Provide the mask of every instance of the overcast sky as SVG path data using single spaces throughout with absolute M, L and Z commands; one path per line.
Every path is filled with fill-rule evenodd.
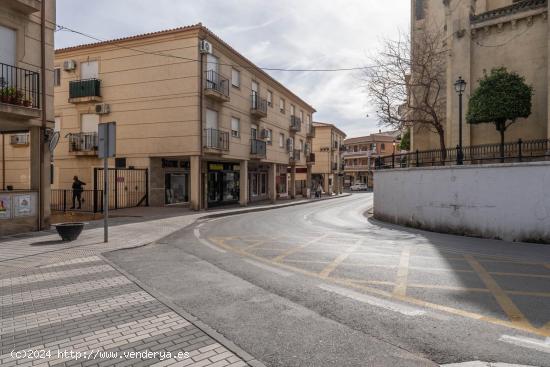
M 368 59 L 378 48 L 382 38 L 394 38 L 400 30 L 408 30 L 409 24 L 410 0 L 274 0 L 270 1 L 246 0 L 57 0 L 57 23 L 83 32 L 104 40 L 182 26 L 201 22 L 207 27 L 260 67 L 306 69 L 360 67 L 370 64 Z M 374 108 L 370 106 L 362 85 L 360 71 L 343 72 L 270 72 L 271 75 L 317 109 L 314 120 L 334 123 L 350 136 L 366 135 L 379 129 Z M 65 31 L 56 32 L 56 48 L 93 42 L 88 38 Z

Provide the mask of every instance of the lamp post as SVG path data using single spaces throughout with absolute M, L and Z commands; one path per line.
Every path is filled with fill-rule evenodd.
M 458 79 L 454 84 L 455 90 L 459 96 L 459 139 L 457 155 L 457 164 L 462 166 L 463 162 L 462 129 L 462 97 L 464 92 L 466 88 L 466 83 L 465 79 L 464 81 L 460 75 Z

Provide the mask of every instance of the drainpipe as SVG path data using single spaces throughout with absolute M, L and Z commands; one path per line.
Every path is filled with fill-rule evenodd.
M 5 165 L 5 136 L 4 132 L 1 133 L 2 137 L 2 180 L 2 190 L 4 191 L 6 190 L 5 183 L 5 170 L 6 172 Z
M 203 202 L 204 198 L 203 187 L 203 179 L 202 164 L 203 150 L 202 137 L 203 115 L 203 94 L 204 90 L 203 86 L 204 81 L 203 68 L 204 54 L 200 52 L 200 83 L 199 88 L 200 94 L 200 98 L 199 109 L 200 107 L 199 116 L 199 144 L 200 148 L 199 167 L 199 211 L 203 208 L 204 203 Z
M 39 207 L 37 212 L 38 230 L 43 229 L 42 222 L 44 207 L 42 191 L 43 181 L 43 170 L 44 160 L 43 147 L 45 143 L 45 131 L 47 118 L 46 113 L 46 67 L 45 32 L 46 28 L 45 21 L 45 12 L 46 8 L 45 4 L 46 0 L 42 0 L 41 3 L 41 74 L 41 84 L 40 84 L 42 99 L 41 110 L 41 126 L 39 132 L 40 137 L 39 140 L 39 183 L 39 188 L 37 196 L 38 198 Z

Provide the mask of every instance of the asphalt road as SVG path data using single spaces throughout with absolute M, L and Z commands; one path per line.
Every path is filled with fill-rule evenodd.
M 151 246 L 109 253 L 107 257 L 231 340 L 268 366 L 425 366 L 478 360 L 550 367 L 550 245 L 522 244 L 438 234 L 388 225 L 367 218 L 364 214 L 372 205 L 372 193 L 362 193 L 334 200 L 202 221 Z

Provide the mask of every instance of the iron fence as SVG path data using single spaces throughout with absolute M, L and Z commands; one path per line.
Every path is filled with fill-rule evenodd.
M 142 206 L 149 206 L 149 182 L 148 169 L 124 168 L 109 168 L 107 179 L 109 183 L 109 209 L 118 209 Z M 104 188 L 105 173 L 103 168 L 94 168 L 94 175 L 93 184 L 95 188 L 102 192 Z
M 292 115 L 290 117 L 290 130 L 293 131 L 300 131 L 301 129 L 301 120 L 298 116 Z
M 67 135 L 69 139 L 69 152 L 87 152 L 96 151 L 98 148 L 98 136 L 96 132 L 82 132 L 80 133 L 71 133 Z
M 100 88 L 101 83 L 99 79 L 92 78 L 90 79 L 86 79 L 71 81 L 69 83 L 69 98 L 92 97 L 101 97 Z
M 80 191 L 80 196 L 77 191 L 70 189 L 51 189 L 51 202 L 50 206 L 52 211 L 58 211 L 63 212 L 72 211 L 98 213 L 103 211 L 103 190 L 84 190 Z M 78 200 L 79 196 L 80 200 Z
M 499 144 L 489 144 L 479 145 L 451 148 L 440 150 L 416 151 L 403 154 L 394 154 L 375 158 L 375 169 L 401 168 L 427 166 L 440 166 L 460 164 L 461 162 L 465 164 L 482 164 L 533 161 L 550 159 L 550 139 L 525 140 L 520 139 L 516 142 L 510 142 L 503 145 Z
M 2 63 L 0 63 L 0 102 L 10 104 L 39 109 L 40 107 L 40 77 L 39 73 L 10 65 Z
M 253 91 L 251 95 L 251 107 L 252 109 L 260 112 L 266 114 L 267 112 L 267 100 L 263 98 L 260 97 L 258 92 L 254 91 Z
M 205 71 L 205 89 L 209 90 L 213 90 L 229 98 L 229 81 L 222 76 L 218 73 L 212 70 L 207 70 L 209 71 Z
M 266 157 L 266 142 L 262 140 L 256 139 L 251 139 L 250 141 L 251 143 L 250 148 L 251 146 L 250 153 L 250 154 L 259 157 Z

